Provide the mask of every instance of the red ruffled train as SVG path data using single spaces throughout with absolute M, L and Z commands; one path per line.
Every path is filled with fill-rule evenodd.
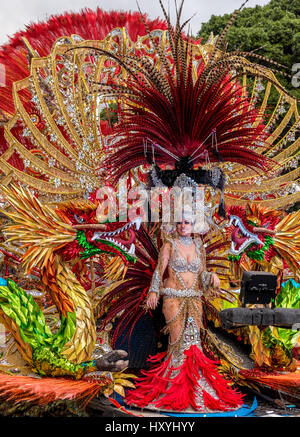
M 167 352 L 160 353 L 148 359 L 155 365 L 150 370 L 142 371 L 143 375 L 136 384 L 136 389 L 129 392 L 126 397 L 126 404 L 143 408 L 147 407 L 170 411 L 179 411 L 193 409 L 200 412 L 209 410 L 216 411 L 226 411 L 238 409 L 243 405 L 243 395 L 231 387 L 227 381 L 219 374 L 216 367 L 218 362 L 211 360 L 202 352 L 198 346 L 194 344 L 184 351 L 184 357 L 180 367 L 175 367 L 171 365 L 171 355 L 166 359 Z M 174 371 L 175 376 L 171 376 Z

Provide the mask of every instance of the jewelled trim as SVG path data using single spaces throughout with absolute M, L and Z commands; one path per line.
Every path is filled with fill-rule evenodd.
M 179 257 L 172 259 L 169 263 L 170 267 L 176 272 L 181 272 L 183 273 L 189 271 L 193 273 L 197 273 L 200 269 L 202 265 L 200 260 L 198 258 L 194 259 L 189 265 L 187 262 L 183 257 Z
M 186 321 L 183 325 L 180 333 L 178 337 L 174 343 L 169 342 L 169 346 L 173 346 L 180 341 L 181 341 L 180 347 L 178 351 L 172 351 L 172 365 L 175 367 L 181 366 L 185 358 L 184 352 L 189 349 L 192 345 L 196 345 L 202 352 L 200 333 L 196 323 L 193 317 L 189 316 Z
M 164 297 L 174 297 L 179 298 L 192 297 L 201 297 L 203 291 L 199 290 L 195 290 L 195 288 L 178 289 L 170 288 L 172 287 L 168 287 L 166 288 L 162 288 L 161 293 Z
M 153 292 L 157 293 L 158 295 L 160 292 L 160 287 L 161 281 L 158 269 L 158 266 L 157 266 L 154 272 L 151 283 L 148 293 Z
M 181 235 L 178 237 L 181 244 L 185 246 L 191 246 L 194 242 L 192 237 L 190 236 L 181 236 Z
M 189 316 L 187 320 L 186 326 L 184 328 L 184 332 L 182 344 L 180 349 L 178 353 L 172 355 L 172 364 L 175 368 L 175 373 L 171 375 L 172 380 L 181 371 L 177 367 L 182 365 L 184 361 L 185 357 L 184 352 L 189 349 L 191 345 L 195 345 L 202 351 L 201 341 L 200 336 L 199 330 L 195 321 L 193 317 Z M 214 389 L 208 382 L 200 371 L 199 378 L 196 385 L 195 390 L 195 396 L 196 403 L 199 408 L 204 411 L 205 410 L 205 406 L 203 394 L 203 391 L 205 391 L 215 399 L 219 399 L 219 397 Z
M 166 325 L 168 325 L 173 322 L 173 321 L 177 319 L 177 318 L 181 313 L 185 305 L 185 304 L 184 300 L 183 300 L 180 306 L 180 307 L 177 312 L 171 319 L 167 320 L 166 321 Z
M 185 258 L 179 255 L 179 251 L 178 248 L 177 243 L 174 239 L 173 244 L 175 250 L 169 262 L 169 266 L 175 271 L 175 273 L 191 271 L 193 273 L 198 273 L 202 266 L 202 264 L 200 256 L 195 257 L 189 264 Z M 198 255 L 202 255 L 199 252 L 199 247 L 197 243 L 195 242 L 196 252 Z

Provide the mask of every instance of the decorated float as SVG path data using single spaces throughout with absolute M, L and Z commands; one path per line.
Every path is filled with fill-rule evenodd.
M 218 362 L 218 371 L 232 386 L 259 396 L 271 397 L 279 392 L 295 403 L 299 402 L 300 379 L 298 353 L 300 226 L 300 213 L 292 208 L 300 199 L 299 172 L 299 139 L 300 121 L 296 100 L 280 85 L 280 74 L 289 75 L 285 68 L 255 53 L 226 52 L 224 48 L 226 33 L 237 13 L 220 36 L 211 35 L 208 41 L 195 40 L 185 33 L 180 21 L 181 5 L 178 11 L 178 21 L 173 27 L 166 12 L 164 22 L 150 21 L 141 13 L 105 13 L 100 10 L 53 17 L 46 23 L 39 23 L 16 35 L 1 49 L 0 59 L 5 68 L 5 86 L 0 88 L 1 130 L 0 142 L 1 252 L 0 319 L 2 324 L 0 374 L 0 392 L 3 414 L 40 414 L 57 409 L 63 414 L 87 414 L 92 405 L 97 409 L 117 408 L 120 414 L 142 414 L 122 401 L 128 390 L 133 391 L 141 370 L 149 368 L 148 357 L 166 350 L 166 337 L 161 331 L 164 324 L 159 310 L 151 311 L 145 304 L 162 243 L 160 226 L 137 213 L 141 204 L 125 195 L 152 186 L 161 186 L 166 194 L 180 177 L 181 187 L 204 187 L 204 220 L 208 226 L 201 238 L 206 254 L 207 270 L 216 272 L 222 282 L 219 291 L 201 298 L 204 310 L 203 350 L 207 356 Z M 259 308 L 264 312 L 293 308 L 292 320 L 247 321 L 230 322 L 229 317 L 242 307 L 240 292 L 243 275 L 247 271 L 272 273 L 278 279 L 272 305 Z M 114 220 L 106 220 L 104 206 L 114 202 L 118 208 Z M 130 208 L 136 212 L 135 216 L 126 214 Z M 156 212 L 162 209 L 157 201 Z

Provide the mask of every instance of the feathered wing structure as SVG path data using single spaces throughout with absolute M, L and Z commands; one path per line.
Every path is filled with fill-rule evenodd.
M 0 99 L 0 154 L 1 185 L 6 185 L 14 178 L 41 193 L 64 195 L 83 195 L 78 185 L 86 185 L 87 172 L 90 186 L 91 179 L 96 180 L 94 187 L 98 188 L 100 183 L 95 171 L 99 166 L 98 158 L 93 157 L 94 164 L 84 163 L 84 150 L 95 141 L 97 127 L 93 126 L 95 118 L 90 112 L 97 112 L 93 99 L 88 103 L 92 90 L 85 76 L 91 74 L 99 75 L 99 68 L 94 68 L 91 61 L 93 57 L 80 62 L 79 69 L 85 69 L 78 76 L 76 72 L 70 82 L 79 84 L 81 97 L 72 96 L 72 103 L 66 101 L 66 90 L 73 88 L 68 83 L 68 60 L 56 55 L 53 49 L 56 45 L 66 45 L 68 49 L 72 44 L 84 41 L 106 41 L 104 45 L 116 44 L 126 48 L 145 36 L 145 29 L 139 12 L 105 12 L 98 8 L 95 12 L 87 8 L 79 13 L 68 13 L 50 17 L 48 21 L 30 24 L 27 29 L 14 35 L 9 42 L 0 48 L 1 76 Z M 78 111 L 78 103 L 81 111 L 80 119 L 85 112 L 83 124 L 85 125 L 84 146 L 76 131 L 74 114 L 69 115 L 66 107 L 70 105 Z M 167 25 L 160 20 L 152 21 L 145 17 L 150 29 L 165 29 Z M 46 65 L 49 55 L 58 66 L 50 69 Z M 26 78 L 34 72 L 35 79 L 30 85 Z M 93 149 L 100 150 L 99 140 Z M 107 122 L 104 122 L 102 128 L 107 132 Z M 91 110 L 82 109 L 87 103 Z M 64 106 L 63 112 L 59 111 L 60 105 Z M 100 72 L 107 67 L 102 64 Z M 75 177 L 70 176 L 70 172 L 76 173 Z M 16 143 L 21 150 L 16 150 Z M 62 189 L 61 182 L 66 187 Z M 60 142 L 58 146 L 56 139 Z
M 275 228 L 277 233 L 274 236 L 274 246 L 281 255 L 288 263 L 292 268 L 297 279 L 300 279 L 300 214 L 300 210 L 291 214 L 287 214 L 277 225 Z
M 158 163 L 155 167 L 158 176 L 168 187 L 183 172 L 198 182 L 212 185 L 214 165 L 218 160 L 217 177 L 220 169 L 224 176 L 215 187 L 224 189 L 224 198 L 227 204 L 245 204 L 252 200 L 257 203 L 268 205 L 275 199 L 280 207 L 294 203 L 300 196 L 296 183 L 299 178 L 297 129 L 299 118 L 296 100 L 285 91 L 269 68 L 247 61 L 248 57 L 262 63 L 264 58 L 253 53 L 248 54 L 241 52 L 225 53 L 221 51 L 226 31 L 219 39 L 212 37 L 203 44 L 184 36 L 180 18 L 181 5 L 178 11 L 178 20 L 174 30 L 166 13 L 166 22 L 152 22 L 143 16 L 88 11 L 81 14 L 68 14 L 50 18 L 49 22 L 30 26 L 26 32 L 22 32 L 3 48 L 2 61 L 6 71 L 6 86 L 0 88 L 4 127 L 0 129 L 0 155 L 1 184 L 5 186 L 14 179 L 31 188 L 51 202 L 87 196 L 103 183 L 105 165 L 111 166 L 107 174 L 108 182 L 118 182 L 118 176 L 129 169 L 138 167 L 137 183 L 143 182 L 150 163 Z M 113 29 L 109 28 L 113 22 L 125 26 Z M 163 168 L 169 164 L 176 167 L 176 171 Z M 27 65 L 27 54 L 30 64 L 30 77 Z M 110 139 L 113 124 L 115 128 Z
M 241 376 L 247 379 L 247 381 L 259 384 L 270 389 L 281 392 L 294 397 L 295 400 L 299 401 L 299 395 L 300 377 L 299 372 L 282 373 L 276 372 L 270 372 L 270 374 L 266 374 L 265 372 L 258 370 L 246 371 L 248 370 L 244 370 L 240 372 Z
M 90 358 L 95 342 L 95 324 L 90 301 L 85 291 L 78 282 L 71 270 L 55 252 L 60 248 L 75 239 L 76 231 L 67 223 L 62 221 L 53 209 L 42 204 L 27 190 L 15 186 L 5 190 L 7 199 L 15 211 L 5 213 L 14 223 L 6 227 L 8 241 L 18 241 L 25 250 L 22 260 L 27 273 L 34 268 L 39 268 L 41 272 L 41 281 L 51 294 L 52 298 L 62 315 L 61 332 L 58 336 L 62 342 L 59 347 L 59 352 L 72 361 L 78 363 Z M 34 350 L 46 345 L 55 350 L 57 345 L 56 341 L 46 325 L 42 312 L 34 302 L 27 299 L 26 293 L 16 286 L 17 297 L 13 297 L 14 284 L 12 290 L 5 286 L 0 298 L 3 299 L 2 309 L 7 316 L 6 325 L 10 326 L 9 317 L 19 326 L 20 320 L 24 319 L 20 327 L 20 332 L 24 327 L 25 333 L 20 337 L 25 341 L 20 343 L 21 353 L 31 361 L 30 346 Z M 73 342 L 74 336 L 85 340 L 81 343 Z M 88 323 L 84 334 L 81 327 Z M 43 343 L 43 337 L 47 338 L 46 333 L 49 338 Z M 38 338 L 39 328 L 43 330 Z M 20 302 L 16 299 L 20 295 Z
M 75 13 L 70 12 L 59 15 L 52 16 L 45 22 L 32 23 L 26 26 L 26 30 L 18 32 L 13 36 L 9 38 L 9 42 L 1 47 L 0 54 L 0 63 L 4 66 L 5 76 L 5 86 L 0 88 L 0 109 L 4 115 L 9 116 L 14 113 L 14 107 L 12 95 L 12 84 L 30 74 L 30 62 L 33 57 L 41 57 L 48 56 L 55 41 L 61 37 L 77 35 L 86 40 L 101 40 L 105 38 L 109 32 L 117 28 L 126 28 L 130 36 L 134 41 L 140 36 L 145 35 L 145 28 L 141 17 L 138 12 L 130 12 L 104 11 L 99 8 L 95 10 L 85 8 L 81 12 Z M 152 21 L 145 16 L 143 16 L 151 30 L 158 28 L 165 29 L 167 24 L 158 19 Z
M 136 233 L 140 244 L 136 248 L 137 261 L 129 266 L 126 272 L 124 279 L 116 282 L 106 289 L 102 298 L 99 304 L 100 311 L 99 316 L 102 316 L 102 321 L 100 329 L 104 329 L 107 324 L 113 321 L 117 318 L 117 322 L 112 340 L 113 347 L 118 337 L 129 328 L 129 337 L 140 317 L 146 312 L 143 306 L 145 298 L 150 286 L 151 281 L 158 257 L 158 251 L 149 233 L 143 227 Z
M 108 378 L 103 376 L 101 381 L 102 385 L 97 382 L 87 381 L 74 381 L 60 378 L 43 378 L 39 379 L 23 376 L 13 376 L 0 373 L 0 395 L 8 401 L 14 401 L 15 403 L 26 402 L 32 402 L 41 405 L 46 405 L 57 400 L 68 400 L 87 401 L 99 393 L 103 392 L 103 387 L 108 387 L 112 385 L 112 381 Z
M 7 242 L 12 241 L 18 241 L 22 242 L 22 247 L 27 249 L 22 259 L 26 274 L 34 267 L 44 268 L 49 261 L 50 255 L 61 246 L 73 241 L 76 235 L 76 231 L 67 223 L 62 221 L 54 209 L 46 205 L 42 205 L 38 199 L 28 191 L 16 186 L 11 185 L 9 189 L 3 186 L 2 188 L 7 200 L 15 210 L 10 212 L 6 211 L 4 212 L 6 216 L 16 223 L 7 227 L 6 234 L 8 238 Z
M 136 88 L 136 97 L 128 96 L 130 103 L 122 115 L 123 121 L 115 131 L 116 138 L 124 137 L 114 143 L 113 149 L 119 147 L 116 152 L 106 160 L 111 166 L 115 182 L 134 165 L 138 166 L 147 163 L 147 151 L 145 154 L 145 143 L 155 150 L 155 162 L 159 164 L 172 164 L 176 165 L 179 160 L 186 157 L 191 158 L 189 166 L 203 164 L 208 157 L 211 162 L 218 161 L 220 157 L 225 161 L 237 162 L 244 165 L 263 167 L 268 163 L 264 157 L 250 150 L 262 133 L 262 125 L 255 128 L 244 127 L 253 120 L 252 111 L 248 111 L 248 102 L 242 100 L 235 90 L 231 90 L 231 79 L 226 79 L 213 85 L 206 91 L 203 83 L 198 89 L 192 86 L 192 78 L 188 76 L 186 87 L 180 82 L 175 85 L 171 82 L 169 91 L 172 97 L 168 100 L 166 95 L 161 93 L 150 84 L 145 84 L 139 79 Z M 215 148 L 206 143 L 205 139 L 209 137 L 215 128 L 217 132 L 218 144 Z M 137 109 L 136 105 L 139 101 L 142 107 Z M 169 151 L 162 151 L 161 147 Z M 193 153 L 198 149 L 197 154 Z

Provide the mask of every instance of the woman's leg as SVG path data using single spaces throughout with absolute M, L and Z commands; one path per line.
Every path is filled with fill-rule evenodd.
M 203 315 L 202 310 L 203 312 L 202 303 L 201 301 L 202 300 L 194 298 L 196 299 L 192 299 L 193 310 L 194 314 L 194 318 L 199 329 L 203 329 Z
M 179 337 L 182 331 L 182 327 L 184 319 L 184 300 L 179 298 L 165 298 L 163 302 L 163 306 L 162 310 L 167 324 L 167 329 L 169 333 L 170 339 L 171 344 L 175 342 Z

